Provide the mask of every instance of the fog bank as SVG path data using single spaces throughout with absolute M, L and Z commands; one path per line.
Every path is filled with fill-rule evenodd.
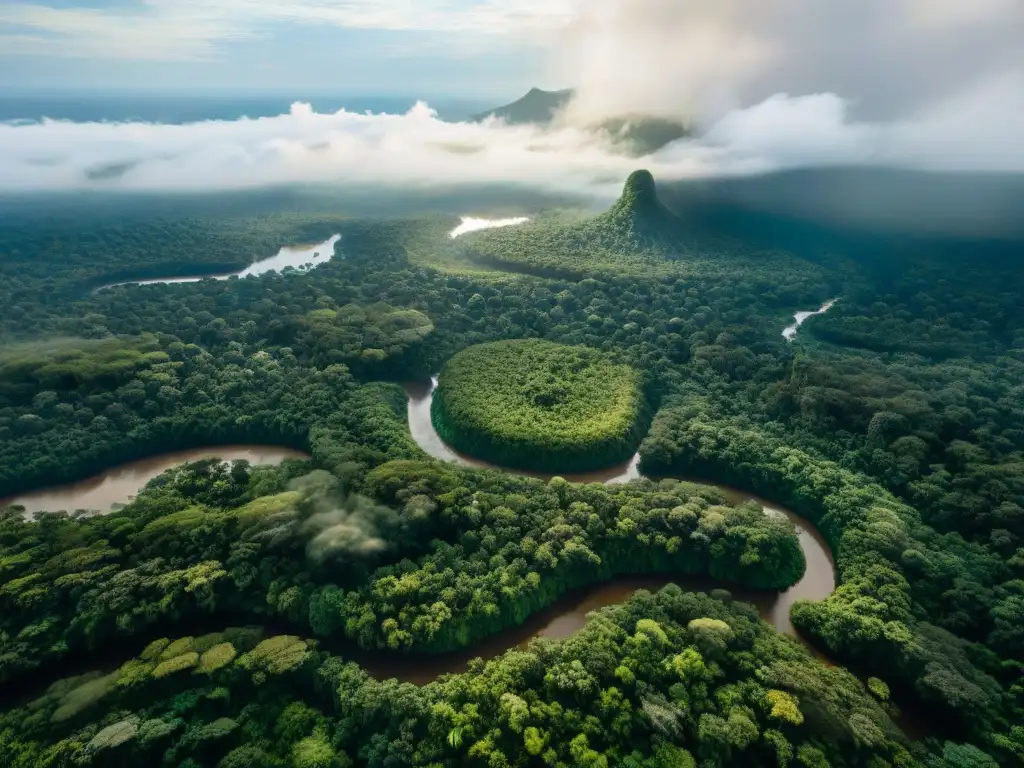
M 1024 124 L 986 119 L 994 105 L 1024 115 L 1024 82 L 1012 79 L 980 85 L 953 108 L 941 105 L 908 119 L 880 122 L 853 119 L 849 102 L 832 93 L 797 96 L 777 94 L 751 106 L 727 111 L 696 138 L 678 141 L 645 158 L 625 157 L 603 135 L 570 126 L 541 127 L 444 122 L 422 102 L 405 114 L 316 113 L 306 104 L 296 103 L 287 114 L 269 118 L 198 122 L 180 125 L 54 121 L 0 124 L 0 191 L 88 189 L 174 191 L 251 188 L 292 182 L 322 182 L 407 188 L 472 183 L 518 184 L 545 191 L 614 196 L 628 173 L 642 164 L 663 180 L 739 175 L 810 166 L 869 164 L 935 170 L 1024 171 Z

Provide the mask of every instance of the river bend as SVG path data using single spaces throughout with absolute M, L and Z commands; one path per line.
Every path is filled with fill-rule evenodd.
M 434 654 L 365 651 L 344 638 L 321 639 L 322 647 L 357 663 L 373 677 L 425 685 L 443 674 L 464 672 L 475 658 L 492 659 L 515 647 L 525 648 L 535 637 L 564 638 L 582 629 L 592 611 L 624 602 L 638 589 L 655 591 L 672 582 L 687 590 L 708 592 L 717 588 L 729 590 L 735 598 L 755 605 L 762 617 L 782 632 L 801 640 L 790 620 L 790 607 L 798 599 L 823 600 L 835 589 L 835 571 L 831 552 L 822 535 L 808 521 L 789 510 L 736 489 L 712 483 L 703 483 L 720 491 L 732 503 L 754 500 L 769 514 L 782 515 L 794 522 L 807 565 L 803 579 L 782 593 L 748 589 L 706 576 L 678 575 L 621 576 L 593 586 L 572 591 L 547 608 L 531 615 L 523 624 L 503 630 L 463 650 Z M 100 509 L 108 512 L 118 503 L 127 503 L 148 480 L 183 462 L 206 458 L 245 459 L 254 464 L 277 463 L 288 458 L 308 458 L 305 454 L 287 449 L 258 446 L 236 446 L 171 453 L 116 467 L 84 482 L 28 493 L 2 503 L 24 505 L 28 512 L 45 509 Z M 429 412 L 437 379 L 407 385 L 409 429 L 416 443 L 432 457 L 470 467 L 488 467 L 544 479 L 554 476 L 507 469 L 458 453 L 444 443 L 433 427 Z M 76 669 L 114 668 L 139 652 L 137 637 L 109 644 L 98 656 L 60 663 L 53 673 Z M 622 483 L 641 478 L 638 454 L 627 462 L 598 472 L 561 476 L 572 482 Z M 181 626 L 178 635 L 211 633 L 232 624 L 231 617 L 210 616 L 197 627 Z M 294 633 L 295 628 L 263 621 L 263 627 L 267 632 Z
M 541 625 L 535 627 L 529 637 L 563 637 L 579 629 L 589 611 L 625 601 L 635 590 L 642 588 L 656 590 L 670 583 L 705 592 L 717 588 L 728 589 L 736 598 L 754 604 L 763 618 L 782 632 L 799 638 L 790 618 L 790 607 L 799 599 L 822 600 L 833 592 L 836 585 L 835 568 L 830 548 L 821 533 L 806 519 L 774 503 L 734 488 L 693 478 L 679 478 L 713 487 L 735 504 L 751 500 L 761 505 L 765 513 L 784 516 L 793 522 L 807 563 L 805 574 L 798 583 L 782 593 L 751 590 L 708 577 L 670 576 L 620 577 L 588 589 L 559 602 L 562 607 Z M 430 382 L 407 383 L 409 427 L 414 440 L 427 453 L 436 458 L 465 466 L 496 469 L 546 480 L 555 475 L 504 468 L 457 452 L 441 439 L 431 422 L 431 404 L 438 380 L 435 376 Z M 639 470 L 640 457 L 637 453 L 628 462 L 599 471 L 582 474 L 559 474 L 570 482 L 622 483 L 643 477 Z M 503 632 L 483 643 L 488 645 L 507 634 Z M 478 646 L 471 650 L 476 655 L 482 655 Z M 520 643 L 505 642 L 504 649 Z

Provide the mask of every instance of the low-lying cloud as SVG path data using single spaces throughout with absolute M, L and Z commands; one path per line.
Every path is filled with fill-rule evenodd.
M 535 3 L 523 5 L 522 14 L 557 43 L 551 52 L 552 76 L 562 85 L 575 87 L 576 97 L 551 127 L 443 122 L 423 103 L 403 115 L 319 114 L 297 102 L 286 115 L 259 119 L 217 120 L 180 125 L 55 122 L 0 124 L 0 191 L 88 189 L 121 190 L 212 190 L 304 182 L 411 187 L 487 183 L 524 184 L 543 191 L 612 195 L 628 173 L 642 163 L 662 179 L 747 174 L 798 167 L 869 164 L 933 170 L 1024 171 L 1024 4 L 1019 0 L 810 0 L 601 0 L 566 0 L 548 13 Z M 607 137 L 585 128 L 609 118 L 650 115 L 693 123 L 697 134 L 641 159 L 625 156 Z
M 404 114 L 315 113 L 309 105 L 297 102 L 286 115 L 259 119 L 215 120 L 182 125 L 54 121 L 0 124 L 0 190 L 201 190 L 243 188 L 298 182 L 318 182 L 402 188 L 487 183 L 526 185 L 544 191 L 613 196 L 624 177 L 641 163 L 663 180 L 755 173 L 814 166 L 869 164 L 933 170 L 1024 171 L 1024 5 L 1018 0 L 841 0 L 823 5 L 819 0 L 774 0 L 768 4 L 738 0 L 609 0 L 577 4 L 552 56 L 563 82 L 576 87 L 575 99 L 553 127 L 444 122 L 423 103 Z M 586 128 L 608 118 L 638 114 L 683 120 L 696 126 L 695 138 L 677 141 L 642 159 L 627 156 L 606 136 Z
M 642 163 L 663 180 L 746 174 L 789 168 L 841 164 L 869 164 L 940 170 L 1024 171 L 1024 81 L 1009 77 L 982 83 L 953 103 L 932 105 L 910 117 L 884 122 L 854 120 L 848 103 L 837 94 L 774 95 L 754 105 L 729 111 L 708 125 L 696 138 L 678 141 L 645 158 L 627 157 L 604 135 L 568 125 L 546 127 L 444 122 L 423 103 L 401 115 L 314 112 L 308 104 L 296 103 L 287 114 L 261 119 L 217 120 L 180 125 L 54 121 L 0 124 L 0 189 L 6 192 L 79 189 L 192 191 L 247 188 L 294 182 L 316 182 L 407 187 L 485 183 L 523 184 L 545 191 L 613 195 L 627 174 Z

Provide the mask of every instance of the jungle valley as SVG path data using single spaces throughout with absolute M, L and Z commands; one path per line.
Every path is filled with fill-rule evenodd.
M 1017 242 L 855 230 L 696 199 L 641 170 L 626 179 L 620 200 L 600 214 L 562 204 L 435 196 L 429 205 L 352 204 L 327 190 L 0 200 L 0 766 L 8 767 L 306 768 L 452 766 L 997 768 L 1024 764 L 1024 265 Z

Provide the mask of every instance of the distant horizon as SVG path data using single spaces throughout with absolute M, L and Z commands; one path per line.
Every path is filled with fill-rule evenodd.
M 0 124 L 47 119 L 77 122 L 118 122 L 135 121 L 176 124 L 214 120 L 236 120 L 243 117 L 266 118 L 287 114 L 295 103 L 309 104 L 318 114 L 333 113 L 341 109 L 354 113 L 404 114 L 418 103 L 425 103 L 444 120 L 461 120 L 499 105 L 501 96 L 492 98 L 445 94 L 412 95 L 402 93 L 285 91 L 239 92 L 230 90 L 166 91 L 101 90 L 95 89 L 39 91 L 15 91 L 0 88 Z
M 495 102 L 495 107 L 500 102 L 514 100 L 526 94 L 534 86 L 527 86 L 517 92 L 496 91 L 492 94 L 461 91 L 428 91 L 377 89 L 326 89 L 288 88 L 258 89 L 218 87 L 212 88 L 188 88 L 170 87 L 143 89 L 135 87 L 93 87 L 77 86 L 23 87 L 0 85 L 0 98 L 14 97 L 27 99 L 36 98 L 42 99 L 60 97 L 126 97 L 155 99 L 170 96 L 181 98 L 210 99 L 227 97 L 246 98 L 291 98 L 297 100 L 304 98 L 353 98 L 414 99 L 418 100 L 441 99 L 453 102 Z

